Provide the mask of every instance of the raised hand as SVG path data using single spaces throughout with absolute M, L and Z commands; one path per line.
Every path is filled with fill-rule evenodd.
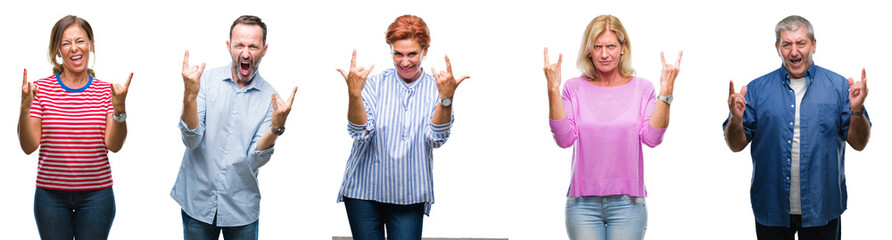
M 356 57 L 358 51 L 354 50 L 352 55 L 349 72 L 339 68 L 336 70 L 342 75 L 345 80 L 348 87 L 348 93 L 352 96 L 361 96 L 361 92 L 364 87 L 367 77 L 374 67 L 374 64 L 367 69 L 363 67 L 356 68 Z
M 672 94 L 674 86 L 674 83 L 679 72 L 680 63 L 682 56 L 683 52 L 679 50 L 678 58 L 675 65 L 667 64 L 663 52 L 661 52 L 661 56 L 662 66 L 660 84 L 661 84 L 660 95 L 667 96 Z
M 38 89 L 35 83 L 28 82 L 27 77 L 27 71 L 25 68 L 23 74 L 22 97 L 22 109 L 30 109 L 34 98 L 37 94 L 39 90 Z
M 743 86 L 740 91 L 740 93 L 735 93 L 733 81 L 730 81 L 729 97 L 728 102 L 729 109 L 734 119 L 741 120 L 745 110 L 747 102 L 745 98 L 745 95 L 747 91 L 747 87 Z
M 549 56 L 547 46 L 544 51 L 544 60 L 545 58 L 544 67 L 544 71 L 547 81 L 549 91 L 555 90 L 559 91 L 561 82 L 561 72 L 562 54 L 559 54 L 559 59 L 555 64 L 551 64 L 549 60 Z
M 128 92 L 132 77 L 133 77 L 133 73 L 131 73 L 128 78 L 126 82 L 122 85 L 118 83 L 111 84 L 111 95 L 113 107 L 116 113 L 117 114 L 125 112 L 125 99 Z
M 286 120 L 292 108 L 293 102 L 295 98 L 296 92 L 299 87 L 295 86 L 289 99 L 287 105 L 285 103 L 282 99 L 274 94 L 272 94 L 272 100 L 273 110 L 271 124 L 271 129 L 277 129 L 284 126 Z
M 189 52 L 190 51 L 186 50 L 183 62 L 183 66 L 182 75 L 184 82 L 185 89 L 185 94 L 192 96 L 197 96 L 200 86 L 200 78 L 205 68 L 206 63 L 202 63 L 201 66 L 189 66 Z
M 852 109 L 859 111 L 862 109 L 864 101 L 868 93 L 868 88 L 866 82 L 866 70 L 862 67 L 862 72 L 861 81 L 855 82 L 852 77 L 848 78 L 848 85 L 850 86 L 849 93 L 849 98 L 850 104 Z
M 432 73 L 436 81 L 437 87 L 441 98 L 448 97 L 453 97 L 456 89 L 460 83 L 467 79 L 471 77 L 467 76 L 462 76 L 457 79 L 454 77 L 449 57 L 445 56 L 447 71 L 442 71 L 438 72 L 432 68 Z

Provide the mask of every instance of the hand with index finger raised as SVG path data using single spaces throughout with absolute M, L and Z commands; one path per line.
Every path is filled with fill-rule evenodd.
M 852 77 L 848 78 L 849 92 L 849 99 L 851 108 L 856 110 L 862 110 L 864 101 L 868 93 L 868 90 L 866 80 L 866 70 L 862 67 L 862 72 L 861 81 L 855 81 L 851 78 Z
M 438 91 L 441 97 L 453 97 L 455 91 L 460 83 L 467 79 L 471 77 L 467 76 L 462 76 L 457 79 L 454 77 L 450 60 L 448 56 L 445 56 L 447 71 L 442 71 L 438 72 L 432 67 L 432 74 L 436 81 Z
M 746 106 L 747 102 L 745 98 L 745 95 L 747 91 L 747 87 L 745 86 L 741 87 L 740 93 L 735 93 L 733 81 L 734 80 L 730 81 L 729 95 L 728 106 L 733 118 L 738 120 L 742 119 Z
M 116 83 L 111 84 L 111 93 L 112 103 L 114 108 L 116 112 L 125 112 L 125 101 L 133 75 L 133 73 L 131 73 L 126 81 L 123 85 Z
M 680 69 L 679 68 L 683 52 L 679 51 L 678 58 L 675 65 L 667 64 L 663 52 L 660 53 L 662 64 L 661 76 L 660 83 L 661 84 L 660 95 L 665 96 L 672 95 L 673 90 L 675 81 Z
M 547 80 L 548 86 L 549 91 L 559 91 L 561 82 L 561 74 L 562 54 L 559 54 L 559 59 L 555 64 L 551 64 L 549 60 L 548 50 L 547 46 L 544 51 L 545 64 L 544 68 L 544 72 Z
M 183 64 L 182 75 L 184 82 L 185 90 L 185 94 L 192 96 L 197 96 L 200 86 L 200 79 L 207 63 L 202 63 L 201 66 L 189 66 L 189 51 L 186 49 Z
M 367 77 L 374 67 L 372 64 L 369 68 L 359 67 L 356 66 L 356 58 L 357 52 L 355 49 L 352 54 L 351 62 L 349 72 L 339 68 L 337 70 L 342 76 L 345 80 L 348 87 L 348 93 L 352 96 L 356 97 L 361 96 L 361 92 L 364 87 Z

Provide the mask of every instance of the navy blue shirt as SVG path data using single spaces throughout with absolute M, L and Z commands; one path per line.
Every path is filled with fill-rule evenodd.
M 802 218 L 802 227 L 822 226 L 839 217 L 846 208 L 847 198 L 844 169 L 845 142 L 851 118 L 847 79 L 840 75 L 813 64 L 805 74 L 807 89 L 800 106 L 796 106 L 795 92 L 790 88 L 790 78 L 784 66 L 747 84 L 746 107 L 742 121 L 746 139 L 752 143 L 750 147 L 753 165 L 752 183 L 750 191 L 752 208 L 757 222 L 763 225 L 789 227 L 790 217 L 791 154 L 796 107 L 800 107 L 800 183 Z M 725 120 L 723 128 L 729 123 Z

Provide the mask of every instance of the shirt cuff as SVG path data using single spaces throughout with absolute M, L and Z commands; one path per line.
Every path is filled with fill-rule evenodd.
M 190 130 L 185 122 L 181 119 L 180 120 L 178 126 L 181 131 L 184 135 L 185 136 L 193 136 L 198 135 L 199 131 L 200 125 L 195 128 Z

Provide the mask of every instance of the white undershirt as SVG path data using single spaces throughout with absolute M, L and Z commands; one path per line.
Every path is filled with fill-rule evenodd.
M 800 176 L 800 116 L 801 102 L 806 92 L 807 86 L 806 80 L 802 78 L 790 80 L 790 88 L 795 92 L 796 100 L 795 115 L 793 136 L 791 152 L 791 174 L 790 197 L 790 214 L 801 214 Z

